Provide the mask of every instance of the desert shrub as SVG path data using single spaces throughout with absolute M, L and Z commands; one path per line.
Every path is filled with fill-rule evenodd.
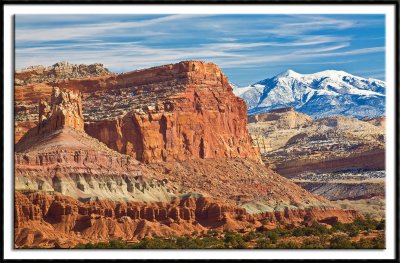
M 352 225 L 351 226 L 350 225 L 346 231 L 350 237 L 354 237 L 358 236 L 360 231 L 356 226 Z
M 385 220 L 383 219 L 379 221 L 380 222 L 376 224 L 376 230 L 384 230 L 385 228 Z
M 323 225 L 316 223 L 311 226 L 305 226 L 297 227 L 290 229 L 291 233 L 288 235 L 286 236 L 294 236 L 298 237 L 305 236 L 319 236 L 331 233 L 331 231 Z
M 382 233 L 377 236 L 377 238 L 372 239 L 374 240 L 374 244 L 373 248 L 376 249 L 384 249 L 386 248 L 385 241 L 385 235 Z
M 279 237 L 279 234 L 275 231 L 268 231 L 269 232 L 266 232 L 265 236 L 272 242 L 270 243 L 276 244 Z
M 294 242 L 290 241 L 288 242 L 281 242 L 276 245 L 276 248 L 289 249 L 295 249 L 300 248 L 300 245 Z
M 254 231 L 252 231 L 243 236 L 243 240 L 247 242 L 248 242 L 257 238 L 256 233 L 255 235 Z
M 275 248 L 275 247 L 271 242 L 269 239 L 261 238 L 259 240 L 258 238 L 255 248 L 258 249 L 266 249 Z
M 330 242 L 329 248 L 339 249 L 343 249 L 354 248 L 352 243 L 348 237 L 342 235 L 338 235 L 332 237 L 329 242 Z
M 199 247 L 197 248 L 208 248 L 212 249 L 223 248 L 225 247 L 224 244 L 223 240 L 219 238 L 211 237 L 204 237 L 206 238 L 196 240 Z
M 164 240 L 166 239 L 154 238 L 144 238 L 139 242 L 130 246 L 130 248 L 141 249 L 167 249 L 178 248 L 176 244 L 176 240 L 170 239 Z
M 303 241 L 302 248 L 309 249 L 321 249 L 325 248 L 325 243 L 322 239 L 318 238 L 308 238 Z
M 228 232 L 227 234 L 226 232 L 224 239 L 225 247 L 228 248 L 246 248 L 248 247 L 247 244 L 241 235 L 238 234 L 233 232 Z
M 339 222 L 335 223 L 332 227 L 332 232 L 340 232 L 338 231 L 344 232 L 346 228 L 345 224 Z
M 353 244 L 354 248 L 361 249 L 370 249 L 374 247 L 374 243 L 373 240 L 369 239 L 361 239 L 357 242 L 353 242 Z

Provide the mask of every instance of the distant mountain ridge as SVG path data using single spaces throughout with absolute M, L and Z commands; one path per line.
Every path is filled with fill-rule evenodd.
M 305 113 L 315 118 L 338 115 L 360 118 L 369 117 L 377 117 L 385 114 L 385 93 L 386 83 L 380 80 L 369 78 L 362 78 L 343 71 L 332 70 L 328 70 L 310 74 L 300 74 L 290 69 L 271 78 L 265 79 L 249 86 L 245 87 L 241 87 L 233 86 L 234 93 L 246 101 L 249 115 L 264 112 L 268 112 L 274 109 L 286 107 L 292 107 L 298 111 Z

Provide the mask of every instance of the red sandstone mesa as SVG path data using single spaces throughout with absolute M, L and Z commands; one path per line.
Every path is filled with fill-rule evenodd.
M 161 94 L 157 98 L 143 101 L 144 106 L 136 109 L 124 116 L 119 116 L 113 120 L 91 122 L 84 126 L 87 133 L 103 142 L 113 149 L 125 154 L 130 155 L 143 162 L 178 160 L 202 158 L 239 157 L 258 159 L 258 154 L 251 146 L 246 119 L 247 112 L 245 102 L 234 95 L 227 79 L 215 64 L 191 61 L 126 74 L 119 77 L 124 80 L 120 85 L 125 88 L 148 85 L 146 91 L 154 95 Z M 137 92 L 139 88 L 131 88 Z

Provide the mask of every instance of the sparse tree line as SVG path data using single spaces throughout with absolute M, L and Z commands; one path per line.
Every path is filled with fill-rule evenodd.
M 145 238 L 136 243 L 131 243 L 120 240 L 112 240 L 107 242 L 79 244 L 74 248 L 87 249 L 100 249 L 104 248 L 123 249 L 244 249 L 248 248 L 263 249 L 352 249 L 385 249 L 385 238 L 384 234 L 385 224 L 384 220 L 378 221 L 367 217 L 364 219 L 357 219 L 352 223 L 346 224 L 338 223 L 329 228 L 323 225 L 315 223 L 311 226 L 304 226 L 280 228 L 265 231 L 262 227 L 253 231 L 247 231 L 250 229 L 244 229 L 238 232 L 232 232 L 225 230 L 222 233 L 216 230 L 210 230 L 205 234 L 200 235 L 196 231 L 190 236 L 179 236 Z M 367 237 L 373 232 L 375 232 L 375 236 Z

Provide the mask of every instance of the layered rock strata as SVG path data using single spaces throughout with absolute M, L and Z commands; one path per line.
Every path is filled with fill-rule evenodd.
M 15 147 L 15 190 L 38 191 L 58 192 L 82 200 L 99 199 L 151 201 L 168 200 L 173 196 L 174 186 L 169 185 L 167 180 L 163 180 L 162 176 L 158 176 L 161 180 L 152 179 L 154 174 L 137 161 L 129 156 L 121 154 L 112 150 L 97 140 L 87 135 L 83 130 L 83 123 L 81 93 L 68 90 L 62 91 L 54 87 L 50 104 L 44 101 L 39 103 L 40 111 L 39 124 L 28 132 Z
M 23 194 L 17 192 L 15 196 L 15 247 L 30 247 L 34 246 L 47 247 L 72 247 L 79 243 L 93 243 L 115 239 L 133 241 L 146 237 L 159 236 L 164 237 L 180 235 L 190 235 L 194 233 L 206 233 L 208 229 L 226 229 L 232 231 L 243 229 L 250 224 L 253 229 L 263 226 L 259 221 L 268 221 L 269 228 L 280 224 L 289 223 L 296 225 L 316 222 L 332 224 L 336 222 L 350 222 L 361 215 L 353 211 L 319 209 L 285 210 L 255 215 L 247 214 L 245 209 L 204 198 L 191 198 L 177 199 L 169 203 L 118 203 L 107 201 L 92 201 L 83 203 L 69 197 L 57 194 L 45 194 L 41 193 Z
M 249 117 L 249 130 L 252 135 L 254 145 L 260 148 L 265 163 L 282 175 L 292 177 L 305 172 L 313 172 L 322 173 L 353 169 L 376 170 L 385 170 L 385 140 L 384 119 L 380 118 L 364 121 L 349 117 L 335 116 L 312 120 L 309 116 L 297 112 L 292 109 L 284 109 Z
M 235 97 L 227 79 L 215 64 L 190 61 L 126 74 L 124 83 L 120 89 L 128 93 L 134 93 L 134 98 L 139 102 L 133 110 L 112 120 L 89 122 L 84 126 L 87 133 L 103 142 L 111 148 L 122 153 L 127 154 L 142 162 L 181 160 L 202 158 L 237 157 L 257 159 L 259 154 L 251 147 L 251 142 L 246 125 L 246 106 L 243 100 Z M 146 90 L 145 95 L 140 91 Z
M 203 158 L 234 157 L 248 158 L 258 160 L 260 155 L 251 145 L 251 139 L 247 131 L 247 112 L 245 102 L 234 95 L 227 79 L 216 64 L 197 61 L 186 61 L 180 63 L 125 73 L 125 74 L 79 80 L 62 81 L 56 84 L 61 88 L 77 89 L 83 93 L 83 100 L 84 116 L 86 121 L 85 130 L 89 135 L 98 139 L 109 147 L 121 153 L 129 155 L 142 162 L 149 162 Z M 30 92 L 35 94 L 36 100 L 47 95 L 48 89 L 44 88 L 43 93 L 31 87 L 21 87 L 16 93 L 16 107 L 26 107 L 23 94 Z M 17 115 L 17 121 L 36 121 L 26 113 L 28 109 Z
M 112 73 L 102 64 L 97 63 L 88 65 L 82 64 L 73 64 L 63 61 L 64 62 L 59 62 L 51 66 L 47 67 L 41 65 L 28 67 L 24 69 L 15 72 L 15 84 L 18 85 L 46 82 L 56 82 L 64 79 L 89 77 L 109 75 Z

